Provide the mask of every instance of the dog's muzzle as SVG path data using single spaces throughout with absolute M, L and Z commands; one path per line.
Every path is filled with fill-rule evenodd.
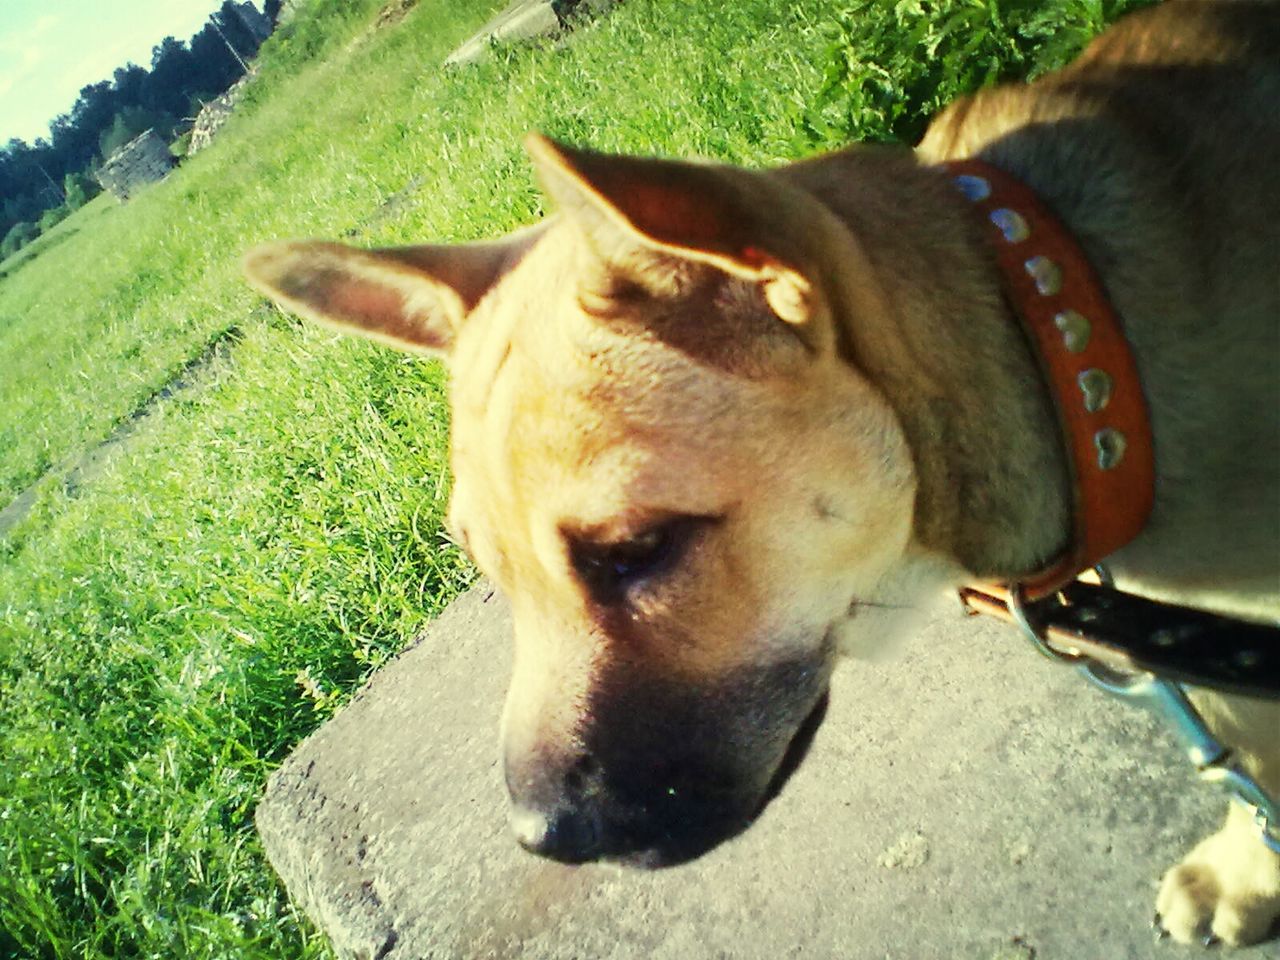
M 528 851 L 570 864 L 608 858 L 641 866 L 658 867 L 690 860 L 748 826 L 760 805 L 756 790 L 741 787 L 710 772 L 708 768 L 691 762 L 679 770 L 668 762 L 637 765 L 651 769 L 652 777 L 613 776 L 602 768 L 585 776 L 579 771 L 584 767 L 599 767 L 588 757 L 579 759 L 564 776 L 551 769 L 541 792 L 546 799 L 542 803 L 517 800 L 514 793 L 509 820 L 517 840 Z
M 656 682 L 613 687 L 603 682 L 570 745 L 542 744 L 507 758 L 506 771 L 511 803 L 509 822 L 517 841 L 528 851 L 570 864 L 605 858 L 652 869 L 693 859 L 747 828 L 798 765 L 824 715 L 827 669 L 818 666 L 787 663 L 741 673 L 709 690 Z

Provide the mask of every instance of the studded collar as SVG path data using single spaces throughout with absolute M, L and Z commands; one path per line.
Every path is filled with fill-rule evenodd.
M 1137 537 L 1148 519 L 1154 498 L 1154 462 L 1151 429 L 1136 363 L 1103 285 L 1072 234 L 1030 188 L 1002 170 L 984 161 L 970 159 L 942 165 L 983 219 L 1002 278 L 1007 299 L 1021 321 L 1051 392 L 1069 457 L 1074 504 L 1072 544 L 1044 570 L 1027 575 L 1017 586 L 1028 600 L 1044 597 Z

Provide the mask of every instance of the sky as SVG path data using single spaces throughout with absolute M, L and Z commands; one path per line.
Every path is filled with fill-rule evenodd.
M 59 114 L 69 112 L 83 86 L 110 78 L 114 70 L 130 61 L 149 69 L 151 48 L 169 34 L 182 41 L 188 40 L 221 4 L 221 0 L 0 0 L 0 145 L 15 136 L 30 142 L 49 135 L 48 122 Z

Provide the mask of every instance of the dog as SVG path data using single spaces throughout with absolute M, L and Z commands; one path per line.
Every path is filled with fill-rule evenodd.
M 322 242 L 271 243 L 246 255 L 246 273 L 259 290 L 296 313 L 404 349 L 446 357 L 451 373 L 453 491 L 448 529 L 512 602 L 516 659 L 502 724 L 514 834 L 530 851 L 568 862 L 607 858 L 653 867 L 690 859 L 745 828 L 760 811 L 821 706 L 836 657 L 884 644 L 938 597 L 973 579 L 1016 581 L 1060 554 L 1072 533 L 1071 481 L 1050 395 L 1002 288 L 980 220 L 938 164 L 977 156 L 1028 184 L 1071 230 L 1101 278 L 1136 358 L 1155 440 L 1155 502 L 1144 530 L 1106 561 L 1122 589 L 1261 621 L 1280 617 L 1280 5 L 1179 0 L 1124 17 L 1067 68 L 1030 84 L 989 88 L 944 110 L 916 149 L 862 146 L 768 171 L 595 153 L 531 136 L 527 148 L 559 215 L 492 243 L 363 250 Z M 1212 935 L 1231 945 L 1264 939 L 1280 911 L 1280 864 L 1242 808 L 1233 807 L 1224 826 L 1163 876 L 1156 909 L 1176 941 Z M 1280 703 L 1196 692 L 1195 702 L 1268 792 L 1280 796 Z

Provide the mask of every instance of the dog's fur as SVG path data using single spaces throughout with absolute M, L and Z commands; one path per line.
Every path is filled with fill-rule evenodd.
M 561 216 L 493 244 L 361 251 L 323 243 L 277 244 L 251 252 L 246 269 L 260 289 L 302 314 L 413 350 L 447 355 L 452 372 L 454 494 L 450 526 L 514 605 L 516 656 L 503 733 L 514 828 L 526 847 L 566 860 L 613 857 L 658 865 L 691 857 L 746 826 L 764 803 L 793 740 L 820 703 L 838 649 L 878 644 L 901 613 L 972 577 L 1013 579 L 1039 569 L 1065 546 L 1070 522 L 1069 482 L 1052 406 L 1017 320 L 1009 312 L 976 216 L 933 163 L 978 155 L 1030 184 L 1071 228 L 1103 277 L 1137 357 L 1153 421 L 1158 480 L 1150 526 L 1109 562 L 1124 588 L 1252 618 L 1280 616 L 1280 5 L 1174 2 L 1125 19 L 1068 69 L 1032 84 L 991 89 L 953 105 L 934 122 L 917 152 L 863 147 L 768 172 L 594 154 L 531 138 L 530 151 Z M 1230 944 L 1262 939 L 1280 910 L 1280 864 L 1238 809 L 1166 877 L 1157 902 L 1166 927 L 1183 942 L 1209 930 Z M 1280 795 L 1280 704 L 1206 695 L 1197 699 L 1268 790 Z

